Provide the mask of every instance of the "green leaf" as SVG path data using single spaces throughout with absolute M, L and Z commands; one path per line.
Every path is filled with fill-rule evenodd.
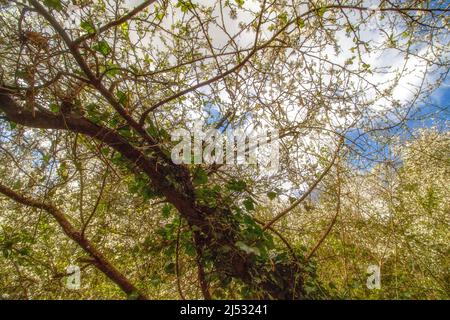
M 259 249 L 255 247 L 251 247 L 241 241 L 237 241 L 239 242 L 236 242 L 236 246 L 240 249 L 248 254 L 254 254 L 258 256 L 260 255 L 260 251 Z
M 29 247 L 24 247 L 26 248 L 22 248 L 17 250 L 20 255 L 25 255 L 25 256 L 30 254 L 31 251 Z
M 159 133 L 159 137 L 164 139 L 169 140 L 171 139 L 171 135 L 163 128 L 161 128 Z
M 245 2 L 245 0 L 235 0 L 236 4 L 237 3 L 239 7 L 243 7 L 243 6 Z
M 59 113 L 60 111 L 60 106 L 58 104 L 54 104 L 54 103 L 50 105 L 50 110 L 54 113 Z
M 323 17 L 326 12 L 328 9 L 327 7 L 322 7 L 318 9 L 317 12 L 317 13 L 319 17 Z
M 234 191 L 241 192 L 245 190 L 246 188 L 246 182 L 242 180 L 236 180 L 234 179 L 229 182 L 228 181 L 227 187 L 229 190 Z
M 128 95 L 124 92 L 120 90 L 118 91 L 117 92 L 117 96 L 119 100 L 119 103 L 123 105 L 126 105 L 128 101 Z
M 94 50 L 101 53 L 102 55 L 107 56 L 111 51 L 111 49 L 109 45 L 106 41 L 102 40 L 95 44 L 93 47 Z
M 89 119 L 93 122 L 98 124 L 108 119 L 109 115 L 107 112 L 101 112 L 99 111 L 100 107 L 96 104 L 94 103 L 92 103 L 87 106 L 86 107 L 87 114 Z
M 148 133 L 151 137 L 156 138 L 160 137 L 159 136 L 159 131 L 158 129 L 150 119 L 148 122 L 147 134 Z
M 10 130 L 14 130 L 17 126 L 17 123 L 12 121 L 9 121 Z
M 15 73 L 16 77 L 17 77 L 24 80 L 28 79 L 28 72 L 27 72 L 23 70 L 17 70 Z
M 165 14 L 165 12 L 161 10 L 162 11 L 158 11 L 156 14 L 156 19 L 160 21 L 164 18 Z
M 63 9 L 62 5 L 60 0 L 44 0 L 44 4 L 48 7 L 53 9 L 58 10 L 58 11 Z
M 206 184 L 208 181 L 208 176 L 204 169 L 200 167 L 196 170 L 193 181 L 194 185 L 199 185 Z
M 169 204 L 165 204 L 162 209 L 162 215 L 164 218 L 168 218 L 170 215 L 171 209 L 171 205 Z
M 153 61 L 153 59 L 146 53 L 144 56 L 144 60 L 147 64 L 151 64 Z
M 121 24 L 121 31 L 124 36 L 124 37 L 128 38 L 129 36 L 129 26 L 127 22 L 125 22 Z
M 127 299 L 130 300 L 137 300 L 139 297 L 139 293 L 135 291 L 131 292 L 131 293 L 127 295 Z
M 49 154 L 45 154 L 44 156 L 43 154 L 42 161 L 47 164 L 49 163 L 51 159 L 51 155 Z
M 287 24 L 288 22 L 288 16 L 286 12 L 282 12 L 284 13 L 278 15 L 278 19 L 284 24 Z
M 106 69 L 102 70 L 103 71 L 108 70 L 105 73 L 106 76 L 111 76 L 111 77 L 116 75 L 120 72 L 119 67 L 118 65 L 110 63 L 108 63 L 108 65 Z
M 176 7 L 181 9 L 182 12 L 187 13 L 189 10 L 194 8 L 194 4 L 189 0 L 178 0 Z
M 196 256 L 196 250 L 193 244 L 189 242 L 190 243 L 187 243 L 185 247 L 185 251 L 188 256 L 192 257 Z
M 214 189 L 202 187 L 198 187 L 195 191 L 197 198 L 197 200 L 211 207 L 215 207 L 217 205 L 217 201 L 218 195 L 217 191 Z
M 243 201 L 244 207 L 245 207 L 247 211 L 251 211 L 255 209 L 254 205 L 254 201 L 250 197 L 248 198 Z
M 62 162 L 57 171 L 58 171 L 59 176 L 65 181 L 68 179 L 69 173 L 66 164 L 63 162 Z
M 90 34 L 95 34 L 96 32 L 96 31 L 95 27 L 93 23 L 89 21 L 82 21 L 80 25 L 81 28 Z
M 175 270 L 176 268 L 175 263 L 172 262 L 168 264 L 164 267 L 164 271 L 168 274 L 175 274 Z
M 123 136 L 127 138 L 132 138 L 133 136 L 133 134 L 129 126 L 125 126 L 118 130 L 119 133 Z
M 268 191 L 267 195 L 270 200 L 272 200 L 276 198 L 277 197 L 277 193 L 273 191 L 269 192 Z

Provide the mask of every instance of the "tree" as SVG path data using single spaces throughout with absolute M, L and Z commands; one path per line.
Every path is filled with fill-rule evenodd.
M 360 171 L 347 166 L 341 169 L 342 173 L 338 181 L 335 176 L 328 179 L 325 191 L 308 216 L 300 215 L 297 227 L 311 225 L 311 220 L 317 221 L 311 229 L 304 229 L 303 238 L 297 241 L 308 247 L 317 242 L 318 236 L 315 228 L 319 225 L 329 225 L 333 221 L 332 230 L 321 227 L 329 232 L 325 241 L 321 243 L 315 255 L 319 262 L 317 266 L 319 277 L 336 296 L 345 298 L 419 299 L 421 298 L 444 299 L 448 298 L 448 265 L 446 240 L 448 236 L 448 216 L 449 204 L 446 198 L 448 194 L 448 145 L 449 141 L 448 132 L 443 133 L 433 129 L 415 131 L 415 138 L 408 141 L 399 141 L 391 145 L 396 161 L 377 165 L 370 170 Z M 365 287 L 367 267 L 374 264 L 381 267 L 381 289 L 372 291 Z M 335 207 L 336 194 L 333 190 L 339 182 L 341 190 L 340 209 L 337 218 Z

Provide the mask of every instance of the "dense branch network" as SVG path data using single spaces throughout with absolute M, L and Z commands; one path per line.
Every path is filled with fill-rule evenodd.
M 304 298 L 305 294 L 302 284 L 302 266 L 289 244 L 276 229 L 276 224 L 307 199 L 331 171 L 344 146 L 347 131 L 356 123 L 366 121 L 365 113 L 373 103 L 382 98 L 395 106 L 398 102 L 387 97 L 398 82 L 398 78 L 382 90 L 367 78 L 371 71 L 360 50 L 368 46 L 350 22 L 346 32 L 354 34 L 355 56 L 342 63 L 334 62 L 321 53 L 327 40 L 335 43 L 324 24 L 335 22 L 340 11 L 348 22 L 350 13 L 370 14 L 374 10 L 352 2 L 348 5 L 338 2 L 320 6 L 309 5 L 300 12 L 288 17 L 274 1 L 265 1 L 254 11 L 249 23 L 233 36 L 227 30 L 222 13 L 212 19 L 211 11 L 188 1 L 178 1 L 183 17 L 190 13 L 199 24 L 189 30 L 188 19 L 171 28 L 164 26 L 163 20 L 168 3 L 162 6 L 153 1 L 145 1 L 123 15 L 116 10 L 114 19 L 97 27 L 89 20 L 83 21 L 84 35 L 67 28 L 54 8 L 48 8 L 39 1 L 30 0 L 31 8 L 17 2 L 12 10 L 21 11 L 16 34 L 21 49 L 16 52 L 18 63 L 6 61 L 7 53 L 0 56 L 5 62 L 0 90 L 0 109 L 8 121 L 30 128 L 64 131 L 89 137 L 117 152 L 125 158 L 132 173 L 148 177 L 149 185 L 177 210 L 192 231 L 201 288 L 205 298 L 211 298 L 205 276 L 205 256 L 212 256 L 218 278 L 231 277 L 238 279 L 248 286 L 264 291 L 259 298 Z M 266 221 L 250 216 L 250 220 L 260 224 L 260 234 L 255 242 L 265 239 L 267 231 L 273 231 L 286 244 L 293 257 L 278 261 L 257 259 L 254 252 L 242 250 L 243 235 L 241 223 L 235 217 L 236 203 L 213 206 L 201 202 L 194 174 L 188 165 L 175 165 L 168 155 L 169 142 L 160 133 L 160 127 L 174 128 L 195 104 L 227 106 L 227 110 L 218 122 L 218 128 L 234 120 L 245 122 L 249 103 L 259 107 L 254 113 L 269 123 L 273 123 L 282 130 L 281 140 L 288 150 L 297 143 L 290 136 L 297 137 L 306 130 L 328 133 L 327 141 L 339 136 L 338 147 L 328 158 L 319 175 L 309 179 L 307 189 L 290 205 Z M 1 184 L 0 192 L 15 201 L 25 205 L 46 210 L 58 223 L 66 234 L 95 259 L 95 265 L 125 292 L 146 298 L 85 237 L 70 224 L 62 212 L 52 205 L 23 196 Z M 439 29 L 418 21 L 415 15 L 419 13 L 431 17 L 449 12 L 447 7 L 420 7 L 413 1 L 406 5 L 392 5 L 380 7 L 379 12 L 403 17 L 410 22 L 413 34 L 416 21 L 422 28 Z M 151 46 L 153 39 L 174 52 L 169 59 L 163 49 L 152 58 L 146 52 L 146 45 Z M 27 21 L 28 13 L 43 18 L 47 25 L 41 32 L 31 31 L 36 25 Z M 213 26 L 228 35 L 221 47 L 209 38 Z M 246 29 L 251 35 L 246 47 L 238 45 L 236 40 Z M 306 257 L 308 261 L 331 230 L 335 217 L 328 230 Z M 347 125 L 339 124 L 346 114 L 356 114 Z M 362 65 L 354 70 L 350 68 L 357 54 Z M 298 174 L 287 160 L 286 171 L 294 176 Z M 83 106 L 83 100 L 93 101 L 94 111 Z M 214 178 L 223 168 L 218 166 L 209 172 Z M 294 112 L 301 121 L 289 121 Z M 368 91 L 378 97 L 363 96 Z M 179 35 L 173 36 L 177 27 L 181 30 Z M 177 277 L 179 275 L 177 239 Z M 185 37 L 197 40 L 182 42 Z M 51 111 L 50 105 L 56 105 L 56 110 Z M 53 76 L 49 81 L 43 74 Z M 411 43 L 403 45 L 409 50 Z M 300 79 L 303 71 L 306 80 Z M 331 20 L 324 20 L 328 13 Z M 230 15 L 238 9 L 232 8 Z

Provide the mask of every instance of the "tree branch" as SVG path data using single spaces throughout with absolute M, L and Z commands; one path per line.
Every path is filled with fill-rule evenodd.
M 62 229 L 65 234 L 74 241 L 86 252 L 94 259 L 94 265 L 101 271 L 111 280 L 115 283 L 127 294 L 137 294 L 139 299 L 143 300 L 148 299 L 145 294 L 139 292 L 137 288 L 118 270 L 109 262 L 103 254 L 98 251 L 94 245 L 79 232 L 76 230 L 66 217 L 59 209 L 52 205 L 41 201 L 26 197 L 1 184 L 0 185 L 0 193 L 19 203 L 27 206 L 45 210 L 53 217 Z
M 166 177 L 167 173 L 161 165 L 158 166 L 155 159 L 145 156 L 142 152 L 135 148 L 125 139 L 115 131 L 111 129 L 97 125 L 85 118 L 71 114 L 55 113 L 36 110 L 34 116 L 31 111 L 21 107 L 9 96 L 8 91 L 3 90 L 0 86 L 0 111 L 4 112 L 9 120 L 25 126 L 34 128 L 66 130 L 84 134 L 104 143 L 124 156 L 124 157 L 149 176 L 154 187 L 160 191 L 186 218 L 197 218 L 199 214 L 192 202 L 187 199 L 185 195 L 177 191 L 174 187 L 167 183 Z
M 51 25 L 62 39 L 69 49 L 69 50 L 77 63 L 90 82 L 97 90 L 119 114 L 149 145 L 159 156 L 164 157 L 163 152 L 157 147 L 157 143 L 144 129 L 144 128 L 135 121 L 122 106 L 121 104 L 107 88 L 102 84 L 101 79 L 97 78 L 96 76 L 89 67 L 77 47 L 63 27 L 45 8 L 39 1 L 34 0 L 30 0 L 30 2 L 39 14 L 41 14 Z
M 157 0 L 146 0 L 141 4 L 137 6 L 132 10 L 118 19 L 110 22 L 102 26 L 96 30 L 96 32 L 92 34 L 87 34 L 80 37 L 76 39 L 73 43 L 76 45 L 80 44 L 80 43 L 104 32 L 110 29 L 111 28 L 118 26 L 127 21 L 142 11 L 156 1 Z
M 336 222 L 338 216 L 340 212 L 341 204 L 341 184 L 340 179 L 339 168 L 338 167 L 337 174 L 337 196 L 336 211 L 332 219 L 327 228 L 320 238 L 313 247 L 310 251 L 305 258 L 307 262 L 315 253 L 327 237 L 331 231 Z
M 262 229 L 265 231 L 275 223 L 295 208 L 306 199 L 307 196 L 312 192 L 328 173 L 334 164 L 336 160 L 344 141 L 343 137 L 341 137 L 338 147 L 335 152 L 329 164 L 303 195 L 298 199 L 289 207 L 278 214 L 270 221 L 266 223 Z

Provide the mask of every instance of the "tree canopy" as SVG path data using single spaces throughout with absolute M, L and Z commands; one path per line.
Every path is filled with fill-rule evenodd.
M 437 90 L 445 85 L 449 68 L 449 1 L 385 0 L 274 1 L 262 0 L 94 0 L 30 0 L 26 1 L 0 0 L 0 250 L 0 290 L 7 299 L 251 299 L 449 298 L 450 140 L 448 128 L 448 100 L 435 98 Z M 277 167 L 272 171 L 257 163 L 207 163 L 194 159 L 188 163 L 175 163 L 170 154 L 179 141 L 172 134 L 181 128 L 191 133 L 197 124 L 220 133 L 239 128 L 248 133 L 264 127 L 277 131 Z M 381 287 L 374 291 L 366 286 L 367 268 L 373 264 L 381 269 Z M 75 290 L 67 286 L 70 265 L 80 268 L 80 287 Z M 201 142 L 196 146 L 203 151 L 207 146 Z M 255 156 L 267 156 L 268 149 Z

